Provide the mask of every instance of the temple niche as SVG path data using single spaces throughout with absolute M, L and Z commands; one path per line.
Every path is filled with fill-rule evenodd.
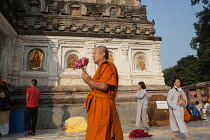
M 69 55 L 69 56 L 67 60 L 67 68 L 70 68 L 75 69 L 74 62 L 74 61 L 78 60 L 78 56 L 74 54 L 73 54 Z
M 136 62 L 136 69 L 142 71 L 146 70 L 146 66 L 145 61 L 146 63 L 144 55 L 137 55 L 137 56 L 134 62 Z
M 43 59 L 44 55 L 42 51 L 37 49 L 33 50 L 29 53 L 29 57 L 28 60 L 29 58 L 28 66 L 29 64 L 29 69 L 34 70 L 42 70 Z
M 0 70 L 1 76 L 12 85 L 17 86 L 27 86 L 31 79 L 35 77 L 40 82 L 40 86 L 78 86 L 86 85 L 81 78 L 81 69 L 74 67 L 73 62 L 83 57 L 89 58 L 89 63 L 87 67 L 87 71 L 92 77 L 97 68 L 93 61 L 93 53 L 96 46 L 106 46 L 109 50 L 109 60 L 116 64 L 119 75 L 119 84 L 129 86 L 136 85 L 140 80 L 144 81 L 147 85 L 164 85 L 164 80 L 161 66 L 159 53 L 160 49 L 161 37 L 155 36 L 154 21 L 148 21 L 146 11 L 146 6 L 142 5 L 140 0 L 92 0 L 65 1 L 55 0 L 10 0 L 10 6 L 4 1 L 0 6 L 0 31 L 1 35 L 0 54 L 1 52 L 0 62 L 2 66 L 8 66 L 7 68 L 3 67 Z

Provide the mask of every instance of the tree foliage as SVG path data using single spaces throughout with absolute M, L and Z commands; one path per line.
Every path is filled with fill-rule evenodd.
M 191 5 L 194 5 L 199 3 L 200 2 L 201 2 L 206 5 L 204 6 L 202 11 L 196 13 L 196 17 L 198 18 L 198 22 L 194 23 L 194 25 L 196 36 L 192 38 L 191 42 L 190 43 L 191 48 L 196 50 L 197 52 L 197 57 L 190 55 L 186 57 L 181 58 L 174 67 L 166 68 L 168 69 L 163 70 L 166 85 L 172 86 L 171 85 L 171 81 L 176 77 L 178 77 L 182 79 L 182 83 L 183 85 L 187 85 L 201 82 L 210 81 L 210 5 L 209 0 L 191 0 Z
M 196 13 L 196 17 L 199 19 L 198 22 L 194 23 L 194 27 L 196 31 L 196 37 L 193 37 L 190 44 L 193 49 L 197 50 L 198 61 L 199 71 L 200 71 L 202 76 L 201 77 L 202 81 L 209 81 L 210 79 L 210 3 L 208 3 L 202 8 L 204 8 L 203 11 Z
M 204 4 L 208 4 L 209 2 L 209 0 L 195 0 L 191 0 L 191 5 L 194 5 L 199 4 L 200 1 Z
M 200 76 L 198 73 L 198 69 L 199 69 L 197 65 L 197 61 L 198 61 L 197 57 L 196 57 L 192 55 L 188 55 L 187 57 L 184 57 L 180 59 L 174 67 L 171 67 L 163 70 L 165 81 L 166 85 L 171 86 L 172 83 L 171 83 L 174 78 L 177 77 L 181 78 L 182 80 L 182 86 L 187 85 L 199 82 L 201 81 L 197 80 L 201 77 Z

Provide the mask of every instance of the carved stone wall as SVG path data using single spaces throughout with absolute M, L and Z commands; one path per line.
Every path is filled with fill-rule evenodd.
M 88 0 L 80 1 L 71 0 L 65 1 L 55 0 L 51 1 L 37 0 L 3 0 L 0 6 L 0 30 L 1 38 L 0 51 L 1 55 L 0 62 L 3 67 L 0 69 L 0 73 L 3 79 L 16 86 L 27 86 L 33 78 L 38 80 L 40 86 L 57 86 L 82 85 L 86 84 L 80 79 L 81 70 L 68 66 L 70 62 L 69 56 L 74 55 L 79 58 L 83 57 L 87 57 L 90 61 L 87 68 L 87 72 L 92 75 L 96 72 L 97 66 L 93 62 L 92 54 L 96 46 L 102 45 L 107 47 L 112 55 L 112 59 L 118 69 L 120 81 L 119 82 L 120 85 L 136 85 L 139 81 L 143 81 L 148 85 L 164 85 L 164 81 L 159 56 L 161 37 L 155 37 L 154 21 L 148 21 L 146 14 L 146 6 L 142 5 L 139 0 L 106 0 L 92 1 Z M 28 63 L 32 61 L 30 56 L 33 51 L 39 54 L 34 61 L 35 68 L 31 68 L 31 64 Z
M 85 85 L 81 78 L 81 69 L 68 68 L 67 65 L 69 62 L 68 56 L 73 54 L 79 57 L 77 58 L 86 57 L 90 59 L 90 61 L 87 68 L 87 72 L 93 76 L 97 68 L 92 59 L 93 53 L 95 47 L 101 45 L 106 46 L 113 55 L 113 59 L 116 66 L 118 70 L 119 76 L 119 81 L 120 85 L 136 85 L 140 81 L 144 81 L 148 85 L 164 85 L 163 75 L 160 69 L 156 69 L 161 67 L 159 60 L 156 56 L 155 58 L 154 50 L 158 50 L 155 45 L 161 42 L 153 41 L 129 40 L 113 39 L 94 38 L 78 37 L 70 37 L 66 36 L 65 38 L 61 37 L 41 36 L 20 36 L 22 50 L 19 57 L 19 80 L 18 85 L 22 86 L 26 86 L 31 79 L 36 78 L 42 86 L 56 86 L 81 85 Z M 29 51 L 36 48 L 43 51 L 46 57 L 45 58 L 43 64 L 44 65 L 43 70 L 35 70 L 27 69 L 27 58 Z M 138 69 L 134 69 L 136 54 L 144 54 L 144 56 L 146 67 L 144 70 Z

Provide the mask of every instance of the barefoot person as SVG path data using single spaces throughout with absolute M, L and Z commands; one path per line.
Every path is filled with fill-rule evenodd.
M 118 88 L 118 75 L 117 70 L 115 66 L 112 62 L 108 61 L 107 62 L 108 56 L 108 50 L 106 47 L 102 46 L 98 46 L 95 50 L 93 58 L 95 63 L 99 66 L 93 78 L 89 77 L 91 76 L 84 72 L 83 71 L 82 78 L 85 83 L 89 85 L 91 89 L 90 88 L 90 92 L 87 97 L 86 100 L 85 106 L 88 113 L 88 126 L 86 136 L 86 140 L 123 140 L 123 134 L 118 115 L 115 104 L 115 98 Z
M 184 121 L 184 106 L 186 106 L 187 100 L 186 96 L 184 92 L 181 88 L 181 80 L 179 78 L 175 78 L 173 81 L 173 87 L 168 93 L 167 100 L 169 107 L 170 116 L 169 117 L 171 130 L 172 132 L 171 138 L 177 140 L 179 139 L 175 136 L 177 135 L 179 131 L 185 135 L 185 139 L 187 140 L 191 140 L 190 136 L 188 134 L 188 130 L 186 125 Z

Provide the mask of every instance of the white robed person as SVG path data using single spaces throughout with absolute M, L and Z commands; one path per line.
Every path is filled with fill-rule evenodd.
M 187 103 L 187 99 L 185 94 L 183 90 L 182 90 L 180 86 L 181 86 L 181 81 L 179 78 L 175 78 L 172 83 L 173 83 L 173 86 L 171 90 L 169 90 L 167 98 L 167 103 L 168 101 L 170 115 L 169 116 L 170 125 L 172 133 L 171 138 L 177 140 L 179 139 L 175 136 L 177 135 L 179 131 L 185 135 L 185 139 L 188 140 L 192 140 L 188 134 L 188 129 L 185 122 L 184 121 L 184 107 L 185 107 Z
M 139 126 L 140 124 L 140 120 L 142 124 L 142 129 L 148 130 L 149 129 L 148 122 L 147 107 L 148 109 L 147 95 L 146 86 L 144 82 L 139 82 L 138 85 L 137 94 L 136 92 L 137 104 L 137 109 L 136 122 L 136 126 Z

